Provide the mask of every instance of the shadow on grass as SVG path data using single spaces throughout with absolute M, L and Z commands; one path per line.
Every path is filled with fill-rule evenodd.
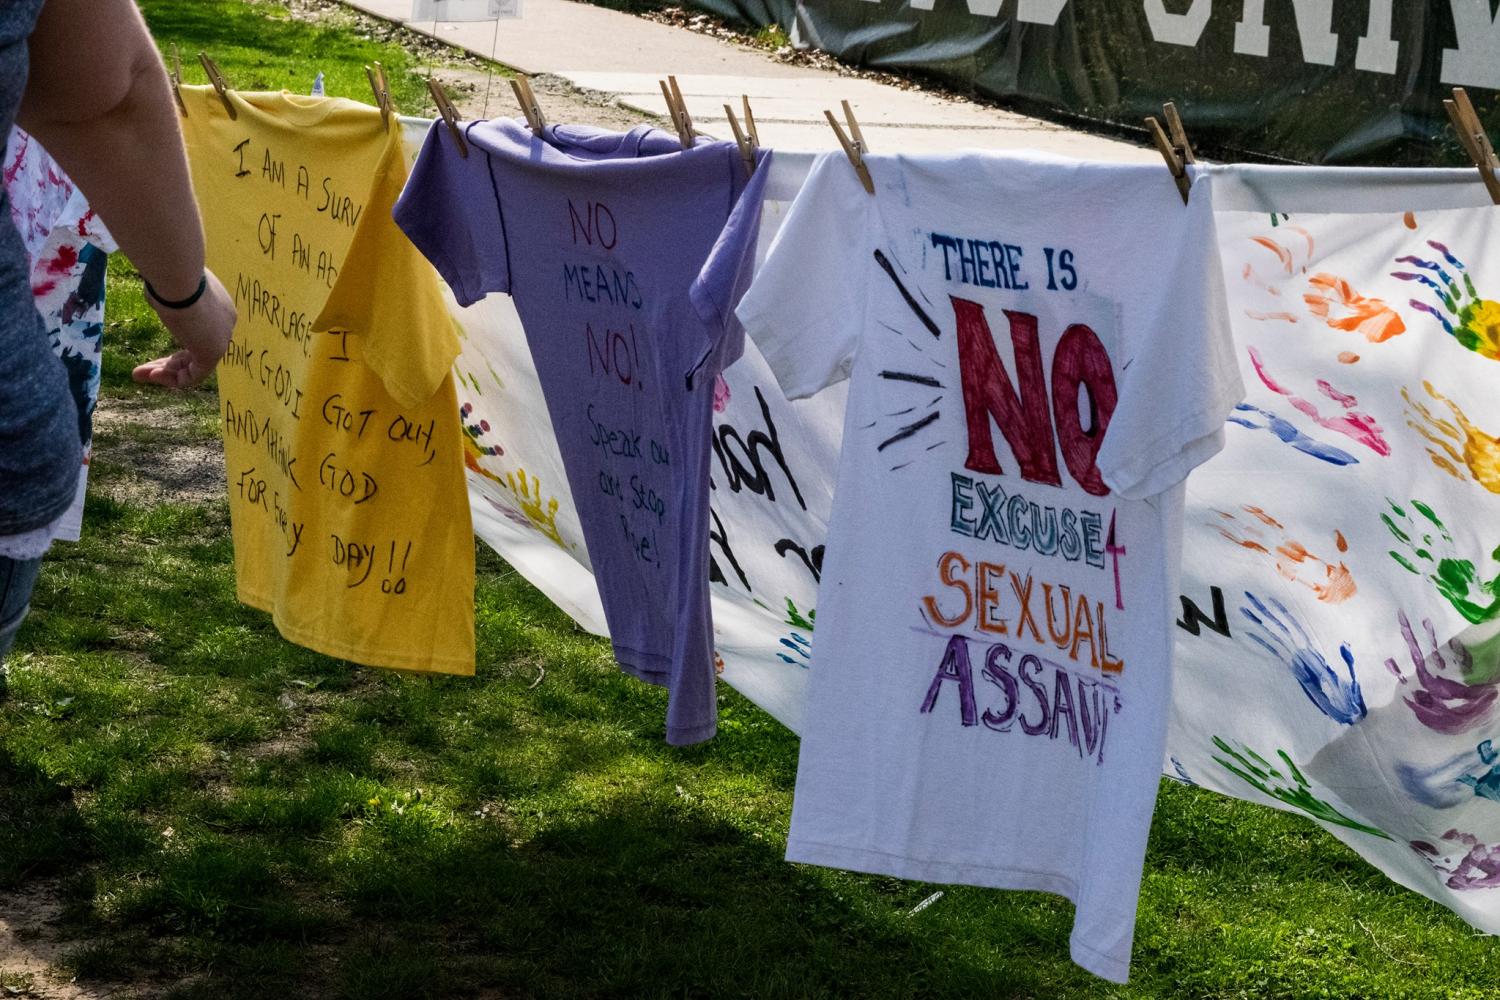
M 54 877 L 74 872 L 80 864 L 92 859 L 87 826 L 76 808 L 72 790 L 48 777 L 41 769 L 18 761 L 0 745 L 0 891 L 21 888 L 28 880 Z
M 270 885 L 261 871 L 253 872 L 233 904 L 240 915 L 216 929 L 216 964 L 249 969 L 258 950 L 298 957 L 279 982 L 260 977 L 256 989 L 275 987 L 370 1000 L 473 995 L 484 990 L 503 996 L 973 996 L 1032 996 L 1041 982 L 1023 959 L 999 973 L 956 962 L 946 946 L 881 914 L 862 909 L 831 894 L 820 873 L 782 863 L 780 846 L 752 839 L 727 824 L 680 812 L 633 803 L 551 828 L 528 842 L 515 843 L 503 820 L 424 840 L 421 851 L 388 829 L 364 856 L 333 862 L 343 913 L 324 922 L 288 921 L 286 898 L 300 895 L 306 887 Z M 182 991 L 181 996 L 222 998 L 255 995 L 233 978 L 212 974 Z M 181 913 L 133 914 L 148 929 Z

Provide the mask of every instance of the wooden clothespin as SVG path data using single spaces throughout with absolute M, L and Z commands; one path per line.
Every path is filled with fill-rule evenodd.
M 534 135 L 540 139 L 543 135 L 545 121 L 527 76 L 522 73 L 511 79 L 512 90 Z
M 760 147 L 760 142 L 748 95 L 742 94 L 742 104 L 745 129 L 752 144 L 756 147 Z
M 1452 100 L 1444 100 L 1444 105 L 1466 151 L 1480 172 L 1481 178 L 1493 201 L 1500 205 L 1500 178 L 1496 178 L 1500 162 L 1484 128 L 1464 88 L 1454 88 Z
M 391 116 L 394 110 L 388 87 L 388 81 L 383 67 L 380 62 L 376 61 L 364 68 L 378 107 L 381 113 L 383 125 L 388 128 Z
M 438 112 L 448 129 L 462 158 L 468 158 L 467 144 L 459 124 L 459 117 L 451 101 L 442 86 L 429 76 L 427 86 L 434 100 Z
M 747 128 L 743 131 L 733 108 L 727 103 L 723 107 L 747 172 L 747 177 L 753 176 L 755 169 L 755 152 L 759 140 L 753 135 L 753 123 L 748 116 L 748 98 L 745 98 L 745 108 L 747 112 Z
M 238 115 L 229 95 L 229 88 L 215 62 L 203 52 L 200 51 L 199 56 L 200 61 L 210 82 L 232 120 L 237 120 Z
M 1189 203 L 1191 180 L 1187 171 L 1187 165 L 1197 163 L 1174 102 L 1167 102 L 1163 107 L 1164 115 L 1167 119 L 1170 136 L 1155 116 L 1147 116 L 1145 124 L 1167 165 L 1178 188 L 1184 204 Z
M 875 191 L 873 180 L 864 161 L 864 154 L 869 150 L 848 100 L 844 100 L 840 103 L 849 127 L 848 135 L 833 113 L 825 109 L 825 115 L 868 194 L 874 195 Z
M 172 47 L 172 62 L 169 74 L 169 78 L 174 97 L 180 113 L 185 117 L 187 116 L 187 108 L 181 93 L 181 71 L 180 54 L 178 46 L 174 43 Z
M 659 81 L 668 109 L 683 149 L 692 149 L 694 142 L 694 128 L 691 117 L 687 110 L 682 94 L 675 77 L 669 75 L 666 81 Z

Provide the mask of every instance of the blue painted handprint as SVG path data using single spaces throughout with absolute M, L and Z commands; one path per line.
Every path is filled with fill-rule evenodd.
M 1228 418 L 1228 422 L 1251 429 L 1266 429 L 1282 441 L 1300 452 L 1337 466 L 1345 466 L 1358 463 L 1358 459 L 1353 455 L 1337 447 L 1313 439 L 1283 417 L 1260 407 L 1241 403 Z
M 1353 655 L 1347 643 L 1342 644 L 1339 651 L 1347 672 L 1347 680 L 1332 668 L 1294 615 L 1274 597 L 1263 600 L 1252 593 L 1245 592 L 1249 605 L 1241 608 L 1241 613 L 1256 627 L 1248 633 L 1250 639 L 1288 667 L 1311 702 L 1328 717 L 1342 724 L 1352 724 L 1366 717 L 1367 710 L 1355 672 Z

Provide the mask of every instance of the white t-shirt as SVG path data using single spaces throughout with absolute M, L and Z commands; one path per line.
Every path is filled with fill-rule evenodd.
M 1140 877 L 1165 741 L 1185 476 L 1222 446 L 1225 417 L 1244 394 L 1229 334 L 1208 178 L 1199 176 L 1186 208 L 1165 168 L 991 154 L 866 158 L 878 192 L 868 196 L 842 153 L 816 164 L 738 312 L 790 399 L 806 397 L 848 377 L 851 383 L 812 654 L 812 684 L 787 859 L 922 880 L 1056 892 L 1077 903 L 1071 953 L 1078 965 L 1116 982 L 1127 976 Z

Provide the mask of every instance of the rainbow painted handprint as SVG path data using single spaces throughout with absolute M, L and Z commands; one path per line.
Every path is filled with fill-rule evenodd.
M 483 477 L 500 485 L 504 485 L 501 479 L 482 465 L 485 459 L 504 455 L 504 448 L 497 444 L 487 444 L 484 440 L 491 430 L 488 421 L 483 419 L 473 419 L 474 408 L 472 403 L 464 402 L 460 408 L 461 425 L 463 433 L 464 462 L 468 469 Z
M 1443 244 L 1435 240 L 1427 240 L 1427 246 L 1441 255 L 1441 261 L 1410 255 L 1397 258 L 1395 263 L 1412 265 L 1417 271 L 1392 271 L 1392 277 L 1422 285 L 1428 290 L 1427 301 L 1414 298 L 1408 301 L 1411 306 L 1436 318 L 1446 332 L 1465 348 L 1489 359 L 1500 360 L 1500 303 L 1480 296 L 1463 262 Z

